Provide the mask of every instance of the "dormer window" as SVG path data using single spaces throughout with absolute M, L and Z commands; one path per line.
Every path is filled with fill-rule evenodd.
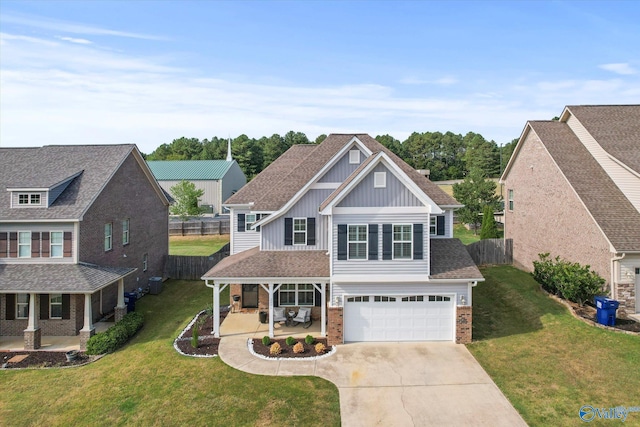
M 18 195 L 18 204 L 21 205 L 40 205 L 41 203 L 41 195 L 37 193 L 35 194 L 26 193 L 22 193 Z

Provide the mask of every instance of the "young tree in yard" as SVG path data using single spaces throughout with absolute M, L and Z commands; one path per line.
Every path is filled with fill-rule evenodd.
M 453 194 L 455 199 L 465 206 L 457 211 L 457 215 L 460 221 L 473 227 L 475 235 L 477 233 L 477 229 L 480 224 L 480 214 L 486 205 L 493 210 L 499 209 L 500 203 L 500 197 L 495 194 L 496 186 L 495 182 L 487 179 L 484 173 L 481 169 L 473 168 L 461 184 L 453 184 Z
M 485 206 L 483 212 L 482 226 L 480 234 L 480 239 L 491 239 L 500 237 L 496 222 L 494 216 L 494 210 L 489 206 Z
M 182 181 L 169 189 L 175 200 L 174 204 L 170 208 L 171 215 L 178 215 L 184 222 L 191 216 L 201 216 L 207 208 L 198 206 L 198 200 L 204 194 L 204 190 L 195 188 L 195 184 L 185 180 Z

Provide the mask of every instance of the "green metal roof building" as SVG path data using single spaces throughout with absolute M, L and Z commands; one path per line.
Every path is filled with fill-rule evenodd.
M 147 161 L 148 165 L 161 187 L 170 194 L 173 186 L 184 180 L 194 183 L 197 189 L 205 190 L 200 201 L 200 205 L 212 206 L 212 213 L 222 213 L 222 203 L 234 193 L 246 184 L 246 177 L 235 160 L 171 160 L 169 161 Z

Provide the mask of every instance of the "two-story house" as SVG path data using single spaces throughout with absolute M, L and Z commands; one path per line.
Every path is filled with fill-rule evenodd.
M 213 288 L 215 317 L 214 334 L 219 336 L 218 308 L 220 291 L 229 285 L 232 295 L 238 295 L 240 307 L 267 311 L 271 320 L 274 307 L 311 307 L 313 317 L 321 322 L 321 334 L 332 344 L 354 341 L 444 341 L 467 342 L 471 341 L 472 289 L 483 277 L 459 240 L 453 238 L 453 212 L 460 204 L 374 139 L 365 134 L 331 134 L 320 145 L 295 145 L 224 203 L 231 211 L 231 255 L 202 276 L 208 286 Z M 274 323 L 269 321 L 271 337 Z
M 24 336 L 25 349 L 38 349 L 46 336 L 78 336 L 82 350 L 95 330 L 93 322 L 114 311 L 116 320 L 125 315 L 124 292 L 146 285 L 150 277 L 162 276 L 163 266 L 168 250 L 168 200 L 135 145 L 90 145 L 84 146 L 47 146 L 39 148 L 0 148 L 0 340 L 6 336 Z
M 570 261 L 588 265 L 607 281 L 609 288 L 603 291 L 621 302 L 619 311 L 631 315 L 640 314 L 640 176 L 640 105 L 587 105 L 583 106 L 566 106 L 557 121 L 528 121 L 501 178 L 506 190 L 505 223 L 505 237 L 513 239 L 514 264 L 531 271 L 539 253 L 550 253 L 552 257 L 560 256 Z

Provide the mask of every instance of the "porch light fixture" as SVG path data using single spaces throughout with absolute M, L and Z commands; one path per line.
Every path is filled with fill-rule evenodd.
M 464 295 L 460 295 L 459 301 L 460 299 L 460 305 L 466 305 L 466 299 Z
M 333 305 L 336 307 L 340 307 L 342 302 L 342 300 L 341 296 L 337 295 L 333 297 Z

